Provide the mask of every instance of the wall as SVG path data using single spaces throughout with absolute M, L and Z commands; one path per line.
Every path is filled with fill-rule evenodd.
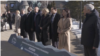
M 5 1 L 1 1 L 1 12 L 2 14 L 6 11 L 5 6 L 6 6 L 6 2 Z

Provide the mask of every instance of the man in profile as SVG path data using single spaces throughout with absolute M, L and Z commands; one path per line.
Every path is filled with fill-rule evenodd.
M 84 12 L 83 10 L 85 17 L 86 15 L 86 18 L 84 22 L 83 23 L 82 34 L 81 39 L 81 43 L 84 47 L 84 50 L 85 56 L 97 56 L 96 48 L 98 48 L 100 35 L 100 22 L 99 13 L 94 7 L 92 4 L 87 4 L 85 5 L 84 6 Z

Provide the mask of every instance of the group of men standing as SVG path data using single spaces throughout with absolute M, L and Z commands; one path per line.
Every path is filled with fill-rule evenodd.
M 21 35 L 25 38 L 27 38 L 28 37 L 27 34 L 29 35 L 29 38 L 31 41 L 35 41 L 35 36 L 34 31 L 36 33 L 36 37 L 38 42 L 42 41 L 41 37 L 42 37 L 41 33 L 42 31 L 40 26 L 41 22 L 41 21 L 43 18 L 41 12 L 40 12 L 38 7 L 35 7 L 33 11 L 32 7 L 28 7 L 28 13 L 21 16 L 21 26 L 20 24 L 21 30 Z M 58 47 L 58 38 L 57 27 L 58 29 L 57 25 L 60 18 L 60 16 L 57 12 L 57 10 L 54 6 L 53 8 L 52 6 L 51 11 L 52 14 L 49 13 L 48 16 L 49 14 L 48 24 L 47 22 L 48 26 L 48 31 L 46 32 L 48 35 L 48 37 L 47 37 L 43 35 L 43 37 L 48 38 L 48 40 L 46 39 L 43 40 L 48 41 L 43 45 L 51 45 L 51 41 L 52 39 L 52 44 L 54 47 Z
M 44 40 L 48 42 L 50 40 L 50 39 L 52 40 L 52 44 L 54 47 L 58 47 L 58 37 L 57 28 L 60 26 L 57 26 L 59 19 L 60 21 L 60 16 L 57 12 L 57 9 L 54 7 L 51 8 L 51 14 L 52 12 L 51 16 L 49 13 L 49 17 L 48 22 L 47 24 L 45 20 L 48 20 L 46 18 L 42 17 L 41 16 L 40 12 L 38 12 L 39 10 L 39 8 L 37 7 L 34 8 L 34 10 L 33 12 L 31 7 L 28 8 L 29 13 L 28 13 L 24 23 L 23 23 L 25 31 L 28 33 L 29 37 L 29 38 L 31 41 L 35 41 L 34 32 L 36 32 L 36 34 L 38 42 L 40 42 L 40 41 L 45 45 L 49 45 L 51 44 L 46 44 L 41 40 L 45 39 Z M 94 7 L 92 4 L 86 4 L 85 6 L 84 4 L 84 8 L 83 12 L 85 17 L 86 15 L 86 18 L 83 23 L 82 30 L 81 39 L 81 43 L 84 47 L 84 55 L 87 56 L 97 56 L 96 48 L 100 47 L 99 46 L 100 34 L 100 20 L 99 13 Z M 47 26 L 48 24 L 49 29 L 47 33 L 44 29 L 44 31 L 43 33 L 41 29 L 42 29 Z M 49 40 L 47 41 L 47 37 L 46 39 L 47 36 L 41 35 L 41 31 L 44 35 L 45 32 L 45 34 L 50 33 L 47 35 L 49 36 Z M 68 13 L 71 11 L 67 11 L 67 14 L 66 12 L 65 14 L 66 10 L 63 10 L 63 15 L 67 16 L 66 15 L 66 13 L 68 17 Z M 62 36 L 66 33 L 65 32 L 64 33 L 60 33 L 62 37 L 61 37 L 63 40 L 64 36 Z M 44 24 L 46 23 L 46 24 L 44 27 L 40 27 Z M 68 29 L 68 28 L 69 27 L 65 28 Z M 68 38 L 67 35 L 66 38 Z M 41 21 L 42 20 L 43 20 L 45 21 Z M 43 37 L 45 38 L 40 38 Z M 42 24 L 40 23 L 42 22 Z M 60 30 L 62 30 L 61 28 Z M 59 40 L 61 40 L 60 38 Z M 63 20 L 62 21 L 63 23 Z M 67 40 L 68 42 L 68 39 Z
M 71 28 L 70 26 L 71 24 L 70 24 L 70 20 L 69 23 L 68 23 L 68 20 L 70 18 L 70 11 L 65 9 L 63 10 L 62 14 L 65 16 L 65 19 L 62 19 L 62 20 L 59 19 L 62 17 L 57 13 L 57 8 L 54 7 L 51 7 L 51 11 L 49 12 L 49 10 L 47 8 L 45 8 L 42 10 L 42 14 L 41 11 L 39 11 L 39 8 L 37 7 L 34 8 L 34 11 L 32 7 L 28 7 L 27 11 L 28 10 L 28 13 L 25 13 L 25 10 L 22 10 L 20 16 L 21 16 L 21 19 L 20 19 L 20 27 L 19 27 L 21 29 L 21 34 L 24 38 L 27 39 L 29 35 L 29 40 L 31 40 L 31 41 L 35 41 L 35 34 L 34 34 L 34 31 L 36 33 L 36 37 L 38 42 L 42 42 L 43 43 L 43 45 L 51 45 L 51 41 L 50 40 L 52 40 L 52 46 L 54 46 L 55 47 L 58 48 L 58 39 L 61 40 L 61 41 L 59 41 L 60 42 L 63 44 L 63 42 L 62 42 L 63 40 L 67 40 L 66 43 L 67 41 L 71 41 L 67 39 L 66 38 L 70 38 L 71 37 L 65 36 L 65 39 L 64 39 L 64 35 L 65 35 L 66 31 L 68 32 L 67 30 L 69 29 L 69 27 Z M 97 53 L 96 53 L 96 48 L 98 48 L 99 45 L 99 40 L 100 40 L 99 36 L 100 37 L 100 23 L 99 22 L 100 22 L 99 12 L 94 7 L 92 4 L 86 4 L 86 5 L 84 5 L 84 10 L 83 10 L 84 16 L 86 16 L 86 19 L 84 20 L 82 28 L 81 43 L 84 46 L 84 53 L 85 53 L 85 56 L 97 56 Z M 11 19 L 11 14 L 10 14 L 10 11 L 8 11 L 7 17 L 9 18 L 7 20 L 10 26 L 10 29 L 12 29 L 12 23 L 11 22 L 12 19 Z M 59 34 L 61 35 L 61 38 L 59 39 L 59 37 L 58 37 L 58 33 L 57 30 L 60 27 L 58 26 L 58 21 L 64 22 L 65 25 L 64 26 L 62 26 L 64 24 L 60 23 L 61 24 L 60 26 L 62 26 L 62 29 L 61 28 Z M 68 26 L 69 26 L 69 27 L 67 27 L 63 29 L 63 27 L 67 26 L 66 24 L 69 24 Z M 61 30 L 64 30 L 64 32 L 62 31 Z M 6 14 L 4 16 L 6 16 Z M 66 20 L 65 22 L 64 20 Z M 63 32 L 62 34 L 61 32 Z M 68 34 L 66 34 L 67 36 Z M 63 39 L 62 41 L 61 39 Z M 66 47 L 65 45 L 64 47 Z M 66 15 L 68 15 L 66 16 Z M 16 18 L 17 19 L 17 17 Z M 66 18 L 66 17 L 68 17 Z M 65 23 L 67 23 L 65 24 Z M 64 48 L 62 47 L 62 48 Z M 49 13 L 48 12 L 49 12 Z M 67 20 L 66 20 L 67 19 Z M 63 36 L 63 37 L 62 36 Z

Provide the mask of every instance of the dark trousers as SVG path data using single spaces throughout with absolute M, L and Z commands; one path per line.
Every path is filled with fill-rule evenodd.
M 31 41 L 35 41 L 35 39 L 34 32 L 28 32 L 29 38 Z
M 26 31 L 21 29 L 21 36 L 22 34 L 23 38 L 27 38 L 28 37 L 26 32 L 24 32 Z
M 24 37 L 22 38 L 27 38 L 27 34 L 26 34 L 22 36 Z
M 96 49 L 93 49 L 93 47 L 88 47 L 84 46 L 84 55 L 87 56 L 97 56 L 97 54 Z
M 52 46 L 56 47 L 57 49 L 58 47 L 58 41 L 55 41 L 53 38 L 52 40 Z
M 12 22 L 9 22 L 9 28 L 12 29 Z
M 57 48 L 58 48 L 58 41 L 56 41 L 54 36 L 53 31 L 51 36 L 52 38 L 52 46 L 53 46 Z
M 41 41 L 40 32 L 37 32 L 36 30 L 36 36 L 39 43 Z
M 46 45 L 51 45 L 51 42 L 48 40 L 50 40 L 48 35 L 48 31 L 46 30 L 42 30 L 41 33 L 41 41 L 43 45 L 48 46 Z
M 1 31 L 3 31 L 3 25 L 1 21 Z

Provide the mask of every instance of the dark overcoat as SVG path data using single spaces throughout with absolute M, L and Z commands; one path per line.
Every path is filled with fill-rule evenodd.
M 48 15 L 44 16 L 43 14 L 42 16 L 40 26 L 41 28 L 42 26 L 41 35 L 41 39 L 43 44 L 46 45 L 51 45 L 49 44 L 51 43 L 47 44 L 49 40 L 48 33 L 48 27 L 50 23 L 50 16 Z
M 100 20 L 98 11 L 95 9 L 94 9 L 91 14 L 86 14 L 86 18 L 84 22 L 83 21 L 82 33 L 81 40 L 81 44 L 88 47 L 96 47 L 97 48 L 99 44 L 100 32 Z
M 20 25 L 21 33 L 22 36 L 26 35 L 25 28 L 25 21 L 27 17 L 27 15 L 25 14 L 22 16 L 21 17 Z
M 34 27 L 35 29 L 34 24 L 34 19 L 33 21 L 34 17 L 33 14 L 35 13 L 33 11 L 29 13 L 28 12 L 27 17 L 25 21 L 25 31 L 28 32 L 34 32 Z
M 49 30 L 50 34 L 50 38 L 54 40 L 54 41 L 58 41 L 58 35 L 57 31 L 58 27 L 58 23 L 60 19 L 60 15 L 57 13 L 55 16 L 53 23 L 52 24 L 52 20 L 51 22 L 53 14 L 51 17 L 51 18 L 50 22 L 51 20 Z M 53 32 L 52 33 L 52 31 L 53 31 Z

